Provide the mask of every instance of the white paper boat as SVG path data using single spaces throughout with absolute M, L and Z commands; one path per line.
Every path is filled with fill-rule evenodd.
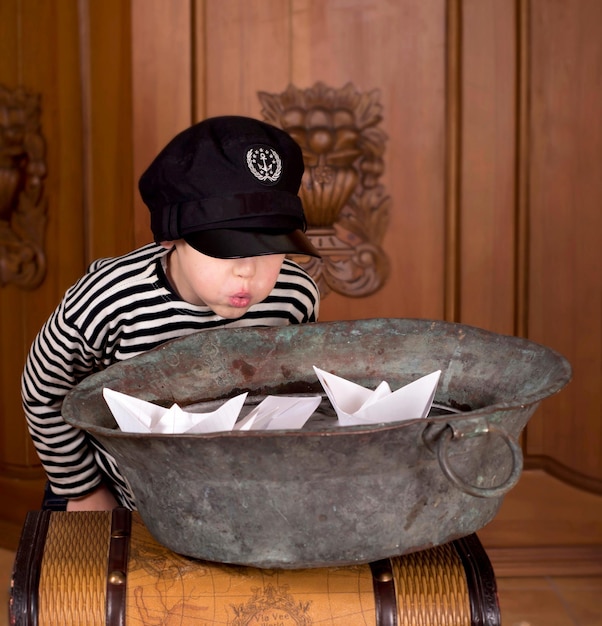
M 103 395 L 121 431 L 134 433 L 195 434 L 241 430 L 300 429 L 320 404 L 321 396 L 300 397 L 268 396 L 243 419 L 236 423 L 248 393 L 243 393 L 227 401 L 216 410 L 208 413 L 191 413 L 174 404 L 168 409 L 108 388 L 103 388 Z
M 232 430 L 246 398 L 248 393 L 241 394 L 227 401 L 216 410 L 208 413 L 190 413 L 183 410 L 176 404 L 167 409 L 146 401 L 104 387 L 103 395 L 121 430 L 125 432 L 140 433 L 159 433 L 166 434 L 187 433 L 192 434 L 227 431 Z
M 418 379 L 393 392 L 386 381 L 381 382 L 374 391 L 313 366 L 315 371 L 338 417 L 340 424 L 344 426 L 393 422 L 426 417 L 432 404 L 441 372 L 440 369 Z

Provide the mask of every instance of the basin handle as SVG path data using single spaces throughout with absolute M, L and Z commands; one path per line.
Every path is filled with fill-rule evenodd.
M 501 437 L 509 448 L 512 455 L 512 469 L 506 481 L 499 486 L 488 488 L 479 487 L 466 482 L 452 469 L 448 457 L 448 446 L 452 439 L 460 439 L 469 434 L 453 429 L 452 425 L 448 424 L 437 439 L 436 448 L 437 457 L 441 468 L 446 477 L 461 490 L 470 495 L 489 498 L 502 496 L 516 485 L 521 475 L 523 464 L 523 456 L 521 448 L 516 439 L 509 434 L 502 428 L 489 424 L 484 428 L 472 433 L 470 436 L 482 436 L 490 433 Z

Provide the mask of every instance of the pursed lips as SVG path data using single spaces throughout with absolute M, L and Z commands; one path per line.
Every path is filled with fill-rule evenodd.
M 248 307 L 251 301 L 251 297 L 250 293 L 246 292 L 240 292 L 229 297 L 230 304 L 234 307 L 239 308 L 243 308 Z

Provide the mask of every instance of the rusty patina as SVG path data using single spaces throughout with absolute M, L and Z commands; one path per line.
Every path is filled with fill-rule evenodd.
M 207 331 L 179 339 L 88 377 L 70 393 L 64 404 L 64 419 L 94 436 L 115 458 L 136 495 L 138 510 L 155 539 L 178 553 L 207 560 L 261 567 L 294 568 L 361 563 L 428 548 L 475 532 L 493 520 L 506 492 L 516 484 L 523 467 L 518 437 L 542 399 L 559 391 L 570 380 L 571 369 L 566 359 L 550 348 L 516 337 L 501 335 L 465 325 L 428 320 L 375 319 L 282 327 Z M 372 389 L 384 379 L 395 389 L 435 370 L 442 369 L 433 411 L 428 418 L 375 426 L 339 427 L 327 399 L 301 431 L 240 431 L 203 435 L 128 434 L 120 431 L 103 398 L 101 389 L 108 387 L 163 406 L 210 407 L 240 393 L 249 392 L 248 403 L 255 404 L 267 395 L 324 394 L 311 366 L 316 365 Z

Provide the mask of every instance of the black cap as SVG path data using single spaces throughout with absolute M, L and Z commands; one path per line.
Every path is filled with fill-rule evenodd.
M 159 154 L 140 178 L 139 187 L 142 198 L 151 211 L 151 227 L 156 241 L 182 239 L 204 254 L 221 258 L 230 258 L 280 253 L 320 256 L 303 232 L 306 225 L 303 209 L 298 193 L 304 168 L 301 149 L 286 132 L 262 121 L 240 116 L 224 116 L 206 119 L 176 135 Z

